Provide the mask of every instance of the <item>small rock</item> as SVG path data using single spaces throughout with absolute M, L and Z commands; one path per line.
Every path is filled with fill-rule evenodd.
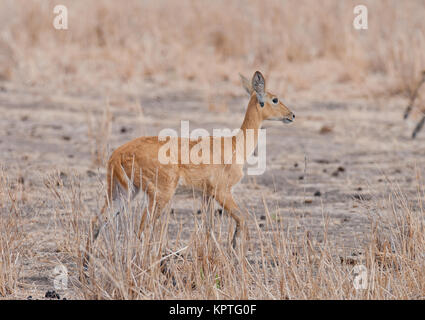
M 261 215 L 260 218 L 261 220 L 265 220 L 266 218 L 266 216 L 265 215 Z
M 325 125 L 323 126 L 322 126 L 319 132 L 321 134 L 327 134 L 332 132 L 334 130 L 330 127 Z
M 321 196 L 321 192 L 319 190 L 315 192 L 314 195 L 316 197 L 320 197 Z
M 340 172 L 345 172 L 345 168 L 341 166 L 339 166 L 332 174 L 332 176 L 336 177 L 338 176 Z
M 199 209 L 197 212 L 198 215 L 202 213 L 203 212 Z
M 313 160 L 317 163 L 322 164 L 329 164 L 330 162 L 329 160 L 323 159 L 322 159 Z
M 123 134 L 127 132 L 129 130 L 127 128 L 123 126 L 122 128 L 121 126 L 120 133 L 122 133 Z
M 62 135 L 62 139 L 66 141 L 70 141 L 71 139 L 71 137 L 67 135 L 64 135 L 63 137 Z
M 60 296 L 56 291 L 52 290 L 48 290 L 45 295 L 45 298 L 54 299 L 60 299 Z
M 294 167 L 297 168 L 298 167 L 298 163 L 294 163 Z
M 300 177 L 297 179 L 302 180 L 304 179 L 304 176 L 298 176 Z
M 96 176 L 96 173 L 91 170 L 87 170 L 86 172 L 89 177 L 93 177 Z
M 368 194 L 354 194 L 353 197 L 354 199 L 364 201 L 368 201 L 372 199 L 372 196 Z

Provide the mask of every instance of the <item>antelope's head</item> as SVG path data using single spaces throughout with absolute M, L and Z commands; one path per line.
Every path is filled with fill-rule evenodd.
M 290 123 L 295 119 L 295 115 L 289 109 L 276 95 L 266 91 L 266 86 L 264 76 L 258 71 L 256 71 L 253 76 L 251 81 L 250 81 L 242 75 L 240 75 L 242 81 L 242 85 L 251 97 L 251 99 L 254 98 L 255 93 L 256 105 L 258 111 L 261 115 L 263 120 L 270 120 L 281 121 L 285 123 Z

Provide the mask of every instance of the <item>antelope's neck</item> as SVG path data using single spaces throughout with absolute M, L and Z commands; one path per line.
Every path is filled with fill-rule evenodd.
M 245 142 L 244 145 L 244 161 L 252 154 L 257 146 L 258 142 L 258 136 L 262 121 L 261 115 L 258 111 L 257 106 L 257 98 L 255 94 L 251 98 L 249 102 L 243 123 L 242 123 L 240 132 L 236 136 L 236 140 L 243 138 Z M 236 141 L 234 141 L 233 146 L 235 151 L 236 144 L 235 146 Z

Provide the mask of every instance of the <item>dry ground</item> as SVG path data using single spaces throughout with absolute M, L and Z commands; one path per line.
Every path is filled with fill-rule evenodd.
M 423 183 L 425 131 L 414 140 L 409 137 L 425 102 L 419 100 L 410 119 L 402 121 L 404 109 L 425 63 L 424 1 L 364 0 L 369 12 L 369 29 L 360 31 L 352 28 L 354 0 L 282 0 L 150 1 L 126 0 L 124 5 L 113 0 L 69 1 L 69 30 L 52 28 L 54 0 L 4 0 L 0 2 L 0 209 L 0 298 L 41 299 L 47 290 L 53 289 L 53 268 L 60 263 L 68 268 L 70 279 L 68 290 L 59 291 L 66 298 L 126 298 L 130 299 L 205 298 L 327 299 L 332 298 L 412 299 L 425 298 L 425 219 Z M 177 193 L 169 213 L 163 215 L 159 228 L 148 229 L 156 240 L 141 242 L 129 231 L 116 241 L 114 226 L 106 227 L 93 253 L 98 259 L 89 284 L 79 283 L 81 247 L 85 241 L 89 218 L 98 212 L 103 203 L 105 170 L 103 164 L 113 149 L 136 136 L 157 135 L 162 128 L 179 128 L 181 120 L 190 120 L 190 128 L 236 128 L 241 124 L 248 100 L 239 82 L 238 71 L 248 76 L 259 69 L 266 77 L 269 90 L 277 94 L 296 113 L 296 121 L 289 125 L 267 122 L 267 170 L 262 176 L 248 176 L 235 188 L 235 195 L 246 214 L 250 231 L 247 256 L 234 257 L 225 253 L 227 232 L 234 226 L 225 214 L 216 216 L 217 245 L 205 244 L 199 201 L 190 194 Z M 361 254 L 370 274 L 369 289 L 361 292 L 352 289 L 353 265 L 346 265 L 346 255 Z M 180 257 L 169 258 L 173 281 L 156 263 L 164 254 L 187 247 Z M 122 214 L 120 222 L 132 220 Z
M 327 236 L 335 248 L 335 254 L 351 254 L 356 248 L 360 250 L 370 235 L 370 221 L 367 214 L 379 208 L 379 201 L 388 194 L 388 177 L 401 188 L 408 198 L 415 199 L 417 190 L 416 173 L 422 171 L 425 165 L 424 132 L 415 140 L 409 139 L 409 125 L 401 120 L 405 98 L 371 99 L 366 96 L 364 87 L 335 84 L 335 88 L 351 93 L 351 100 L 335 94 L 333 99 L 321 97 L 318 89 L 318 99 L 312 92 L 286 97 L 286 103 L 298 115 L 292 125 L 264 123 L 267 133 L 267 170 L 262 176 L 246 176 L 235 190 L 236 198 L 249 215 L 255 215 L 265 233 L 268 227 L 264 222 L 266 211 L 286 225 L 296 226 L 319 243 L 323 240 L 325 220 L 327 224 Z M 70 179 L 79 180 L 84 222 L 99 210 L 103 198 L 105 170 L 102 165 L 96 166 L 93 159 L 94 140 L 88 133 L 90 124 L 103 117 L 105 106 L 109 105 L 112 122 L 108 153 L 122 143 L 140 135 L 153 135 L 167 127 L 179 129 L 179 120 L 189 120 L 191 128 L 203 127 L 212 132 L 212 128 L 233 128 L 241 123 L 248 99 L 241 88 L 236 87 L 234 96 L 216 97 L 221 101 L 226 101 L 226 110 L 216 111 L 206 103 L 202 93 L 193 89 L 164 89 L 153 83 L 146 83 L 144 90 L 106 97 L 86 94 L 57 93 L 41 88 L 32 88 L 4 83 L 0 92 L 0 159 L 5 171 L 19 189 L 18 204 L 23 215 L 24 247 L 23 268 L 20 273 L 17 290 L 8 298 L 43 298 L 46 291 L 53 288 L 52 270 L 59 262 L 69 265 L 73 264 L 61 250 L 63 227 L 58 221 L 62 219 L 72 219 L 66 209 L 44 184 L 49 174 L 58 173 L 65 189 L 72 193 Z M 183 244 L 193 231 L 199 203 L 191 194 L 177 194 L 173 200 L 169 232 L 169 238 L 175 237 L 179 224 L 183 226 Z M 75 288 L 71 287 L 62 296 L 75 299 Z M 98 125 L 93 125 L 92 131 L 100 130 Z M 249 229 L 255 229 L 252 221 Z

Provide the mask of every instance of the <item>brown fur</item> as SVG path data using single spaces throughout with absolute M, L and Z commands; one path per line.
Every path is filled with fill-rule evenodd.
M 112 153 L 107 166 L 107 198 L 101 213 L 104 214 L 109 204 L 118 196 L 117 190 L 121 189 L 128 192 L 129 188 L 128 182 L 132 181 L 133 187 L 142 190 L 148 195 L 149 201 L 148 207 L 144 211 L 138 232 L 140 236 L 144 228 L 146 217 L 148 212 L 152 214 L 157 218 L 173 196 L 180 180 L 184 185 L 199 190 L 219 203 L 236 222 L 236 226 L 232 242 L 235 248 L 236 238 L 240 229 L 244 229 L 244 220 L 241 216 L 241 212 L 232 195 L 232 189 L 243 177 L 243 164 L 237 164 L 235 160 L 236 154 L 236 136 L 231 137 L 209 137 L 211 149 L 214 139 L 221 139 L 221 158 L 223 163 L 225 139 L 232 139 L 232 164 L 182 164 L 179 157 L 179 164 L 161 164 L 158 159 L 159 148 L 167 141 L 159 141 L 158 137 L 141 137 L 133 140 L 119 147 Z M 252 153 L 257 143 L 258 130 L 264 120 L 277 120 L 291 122 L 295 116 L 281 101 L 276 104 L 272 101 L 276 96 L 265 91 L 265 79 L 258 70 L 254 75 L 250 85 L 246 78 L 241 76 L 244 87 L 250 94 L 250 99 L 240 133 L 245 135 L 247 129 L 254 129 L 255 145 L 252 150 L 247 150 L 248 155 Z M 93 238 L 97 237 L 100 227 L 97 216 L 92 222 Z M 189 141 L 190 149 L 199 141 Z M 259 99 L 264 101 L 264 107 L 260 106 Z M 179 148 L 183 138 L 178 138 Z M 213 156 L 211 151 L 210 158 L 212 163 Z
M 407 118 L 412 110 L 414 105 L 414 103 L 418 96 L 419 90 L 425 82 L 425 70 L 423 70 L 421 74 L 421 77 L 418 82 L 415 88 L 415 89 L 410 96 L 409 104 L 408 105 L 404 113 L 404 119 L 408 119 Z M 421 130 L 425 122 L 425 114 L 417 124 L 413 132 L 412 133 L 412 139 L 414 139 L 419 131 Z

